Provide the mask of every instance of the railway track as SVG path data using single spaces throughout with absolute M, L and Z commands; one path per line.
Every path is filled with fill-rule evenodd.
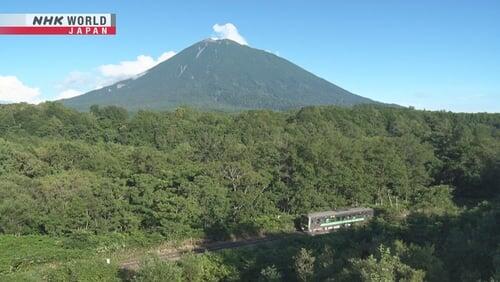
M 263 244 L 281 240 L 295 236 L 303 236 L 307 234 L 311 236 L 327 234 L 331 233 L 333 231 L 327 230 L 323 232 L 317 231 L 310 233 L 306 233 L 298 231 L 276 235 L 271 235 L 264 237 L 235 241 L 225 241 L 206 243 L 195 247 L 182 250 L 176 250 L 165 253 L 156 254 L 160 259 L 174 261 L 180 259 L 184 254 L 191 253 L 199 254 L 207 252 L 212 252 L 221 250 L 238 248 L 247 246 L 251 246 Z M 138 269 L 142 258 L 133 259 L 120 263 L 122 269 L 128 269 L 133 270 Z
M 228 241 L 209 243 L 204 246 L 200 246 L 187 250 L 174 251 L 157 255 L 162 260 L 174 261 L 180 259 L 184 254 L 190 253 L 201 254 L 207 252 L 211 252 L 223 250 L 263 244 L 281 240 L 293 234 L 285 236 L 271 236 L 267 237 L 244 240 L 238 241 Z M 122 269 L 128 269 L 133 270 L 139 268 L 142 259 L 131 259 L 120 264 Z

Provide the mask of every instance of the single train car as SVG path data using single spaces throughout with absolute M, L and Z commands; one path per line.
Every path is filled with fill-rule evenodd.
M 327 233 L 334 231 L 340 228 L 352 226 L 354 224 L 359 224 L 367 221 L 374 216 L 374 211 L 370 208 L 363 208 L 349 208 L 327 211 L 310 213 L 302 217 L 301 222 L 301 230 L 312 235 L 316 234 Z

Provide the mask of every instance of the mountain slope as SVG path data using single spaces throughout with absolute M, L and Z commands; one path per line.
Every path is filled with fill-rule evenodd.
M 321 105 L 330 104 L 347 106 L 365 103 L 377 103 L 371 100 L 351 93 L 311 73 L 284 59 L 267 52 L 242 45 L 229 40 L 214 40 L 206 39 L 187 48 L 168 60 L 134 78 L 128 79 L 74 98 L 62 100 L 65 105 L 81 110 L 87 110 L 92 104 L 105 105 L 117 105 L 131 110 L 146 109 L 170 109 L 184 105 L 204 109 L 217 109 L 234 110 L 263 108 L 281 110 L 309 105 Z

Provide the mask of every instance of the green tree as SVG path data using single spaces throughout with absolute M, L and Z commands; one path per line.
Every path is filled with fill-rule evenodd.
M 314 268 L 315 258 L 310 250 L 304 249 L 306 248 L 301 248 L 298 253 L 294 257 L 294 267 L 297 277 L 298 281 L 312 281 L 314 274 Z
M 261 270 L 259 278 L 259 281 L 266 282 L 277 282 L 282 280 L 282 276 L 281 274 L 276 267 L 277 266 L 272 265 L 267 267 L 266 267 Z
M 380 282 L 383 281 L 410 281 L 415 282 L 420 281 L 424 281 L 425 272 L 421 270 L 416 270 L 404 264 L 400 261 L 399 257 L 392 254 L 389 248 L 382 245 L 378 249 L 377 257 L 372 255 L 365 259 L 355 259 L 351 261 L 353 270 L 357 277 L 362 281 Z

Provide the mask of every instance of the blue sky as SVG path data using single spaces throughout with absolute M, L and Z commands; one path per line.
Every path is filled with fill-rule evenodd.
M 126 76 L 132 72 L 157 63 L 160 56 L 170 51 L 178 52 L 192 44 L 205 38 L 218 35 L 213 29 L 214 24 L 232 23 L 250 46 L 275 53 L 324 78 L 354 93 L 380 101 L 414 106 L 419 109 L 444 110 L 472 112 L 500 112 L 500 1 L 316 1 L 202 1 L 153 1 L 97 0 L 75 1 L 3 0 L 0 13 L 117 13 L 117 35 L 100 37 L 86 36 L 79 37 L 61 36 L 0 36 L 0 100 L 26 100 L 34 102 L 72 95 L 96 88 Z M 9 89 L 20 89 L 17 97 L 6 96 Z

